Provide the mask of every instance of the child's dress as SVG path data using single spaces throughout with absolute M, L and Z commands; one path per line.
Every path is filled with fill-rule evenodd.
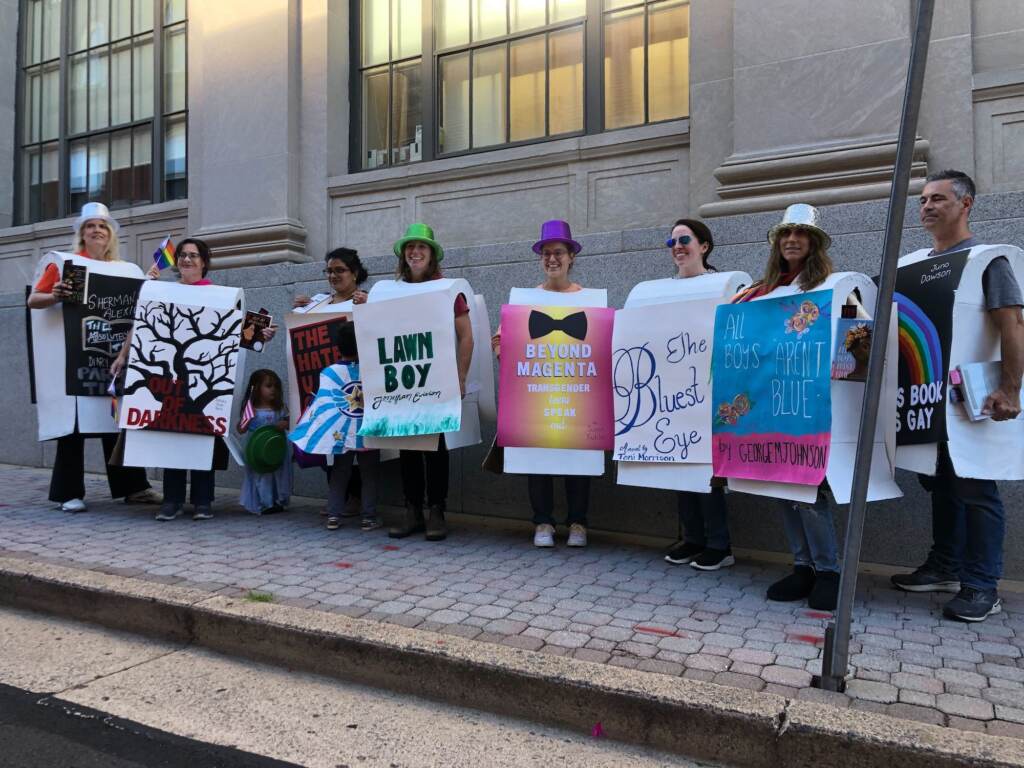
M 259 515 L 272 506 L 285 507 L 289 503 L 292 486 L 292 464 L 289 447 L 282 464 L 274 473 L 257 474 L 249 467 L 245 467 L 245 477 L 242 485 L 240 502 L 248 512 Z M 259 408 L 254 411 L 255 415 L 246 429 L 249 434 L 261 427 L 274 424 L 279 420 L 287 418 L 287 409 L 277 410 Z

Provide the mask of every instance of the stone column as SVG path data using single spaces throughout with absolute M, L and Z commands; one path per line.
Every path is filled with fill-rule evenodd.
M 895 145 L 907 67 L 911 24 L 910 0 L 772 0 L 734 0 L 732 19 L 732 152 L 714 171 L 717 198 L 699 207 L 702 217 L 778 209 L 797 201 L 825 204 L 880 198 L 888 194 L 895 154 Z M 917 141 L 911 191 L 916 192 L 925 173 L 926 141 Z M 694 139 L 702 126 L 694 125 Z M 726 92 L 721 84 L 719 98 Z
M 14 189 L 13 181 L 15 176 L 13 163 L 18 154 L 15 142 L 17 65 L 19 12 L 17 0 L 0 0 L 0 70 L 10 75 L 0 79 L 0 178 L 6 181 L 0 185 L 0 229 L 8 227 L 13 223 Z
M 301 128 L 301 1 L 278 2 L 243 0 L 191 3 L 189 39 L 189 232 L 207 240 L 215 252 L 219 266 L 240 266 L 288 261 L 307 261 L 305 228 L 300 215 Z

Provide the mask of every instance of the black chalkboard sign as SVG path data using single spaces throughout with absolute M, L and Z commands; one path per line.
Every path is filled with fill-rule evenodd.
M 85 284 L 85 297 L 81 304 L 63 304 L 66 353 L 66 394 L 76 396 L 105 396 L 111 378 L 109 372 L 111 363 L 120 350 L 131 328 L 135 305 L 142 283 L 141 279 L 90 273 Z

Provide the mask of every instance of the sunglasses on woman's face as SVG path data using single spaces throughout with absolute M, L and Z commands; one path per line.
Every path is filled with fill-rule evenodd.
M 687 245 L 692 242 L 694 238 L 689 235 L 684 235 L 677 238 L 669 238 L 666 242 L 666 247 L 673 248 L 678 243 L 682 246 Z

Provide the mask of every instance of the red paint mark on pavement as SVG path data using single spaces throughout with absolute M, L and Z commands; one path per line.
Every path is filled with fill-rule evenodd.
M 342 561 L 334 563 L 335 567 L 343 569 L 347 569 L 353 567 L 352 563 Z
M 811 610 L 807 610 L 804 615 L 807 617 L 817 619 L 827 619 L 832 618 L 833 613 L 827 612 L 817 611 Z
M 787 636 L 787 641 L 801 642 L 816 645 L 823 644 L 825 638 L 823 637 L 807 634 L 795 634 L 789 633 Z
M 640 633 L 652 634 L 664 636 L 679 636 L 678 632 L 674 630 L 670 630 L 658 627 L 652 627 L 640 625 L 635 625 L 633 628 L 634 631 Z
M 384 551 L 399 551 L 400 549 L 401 548 L 395 545 L 384 545 L 383 548 Z

